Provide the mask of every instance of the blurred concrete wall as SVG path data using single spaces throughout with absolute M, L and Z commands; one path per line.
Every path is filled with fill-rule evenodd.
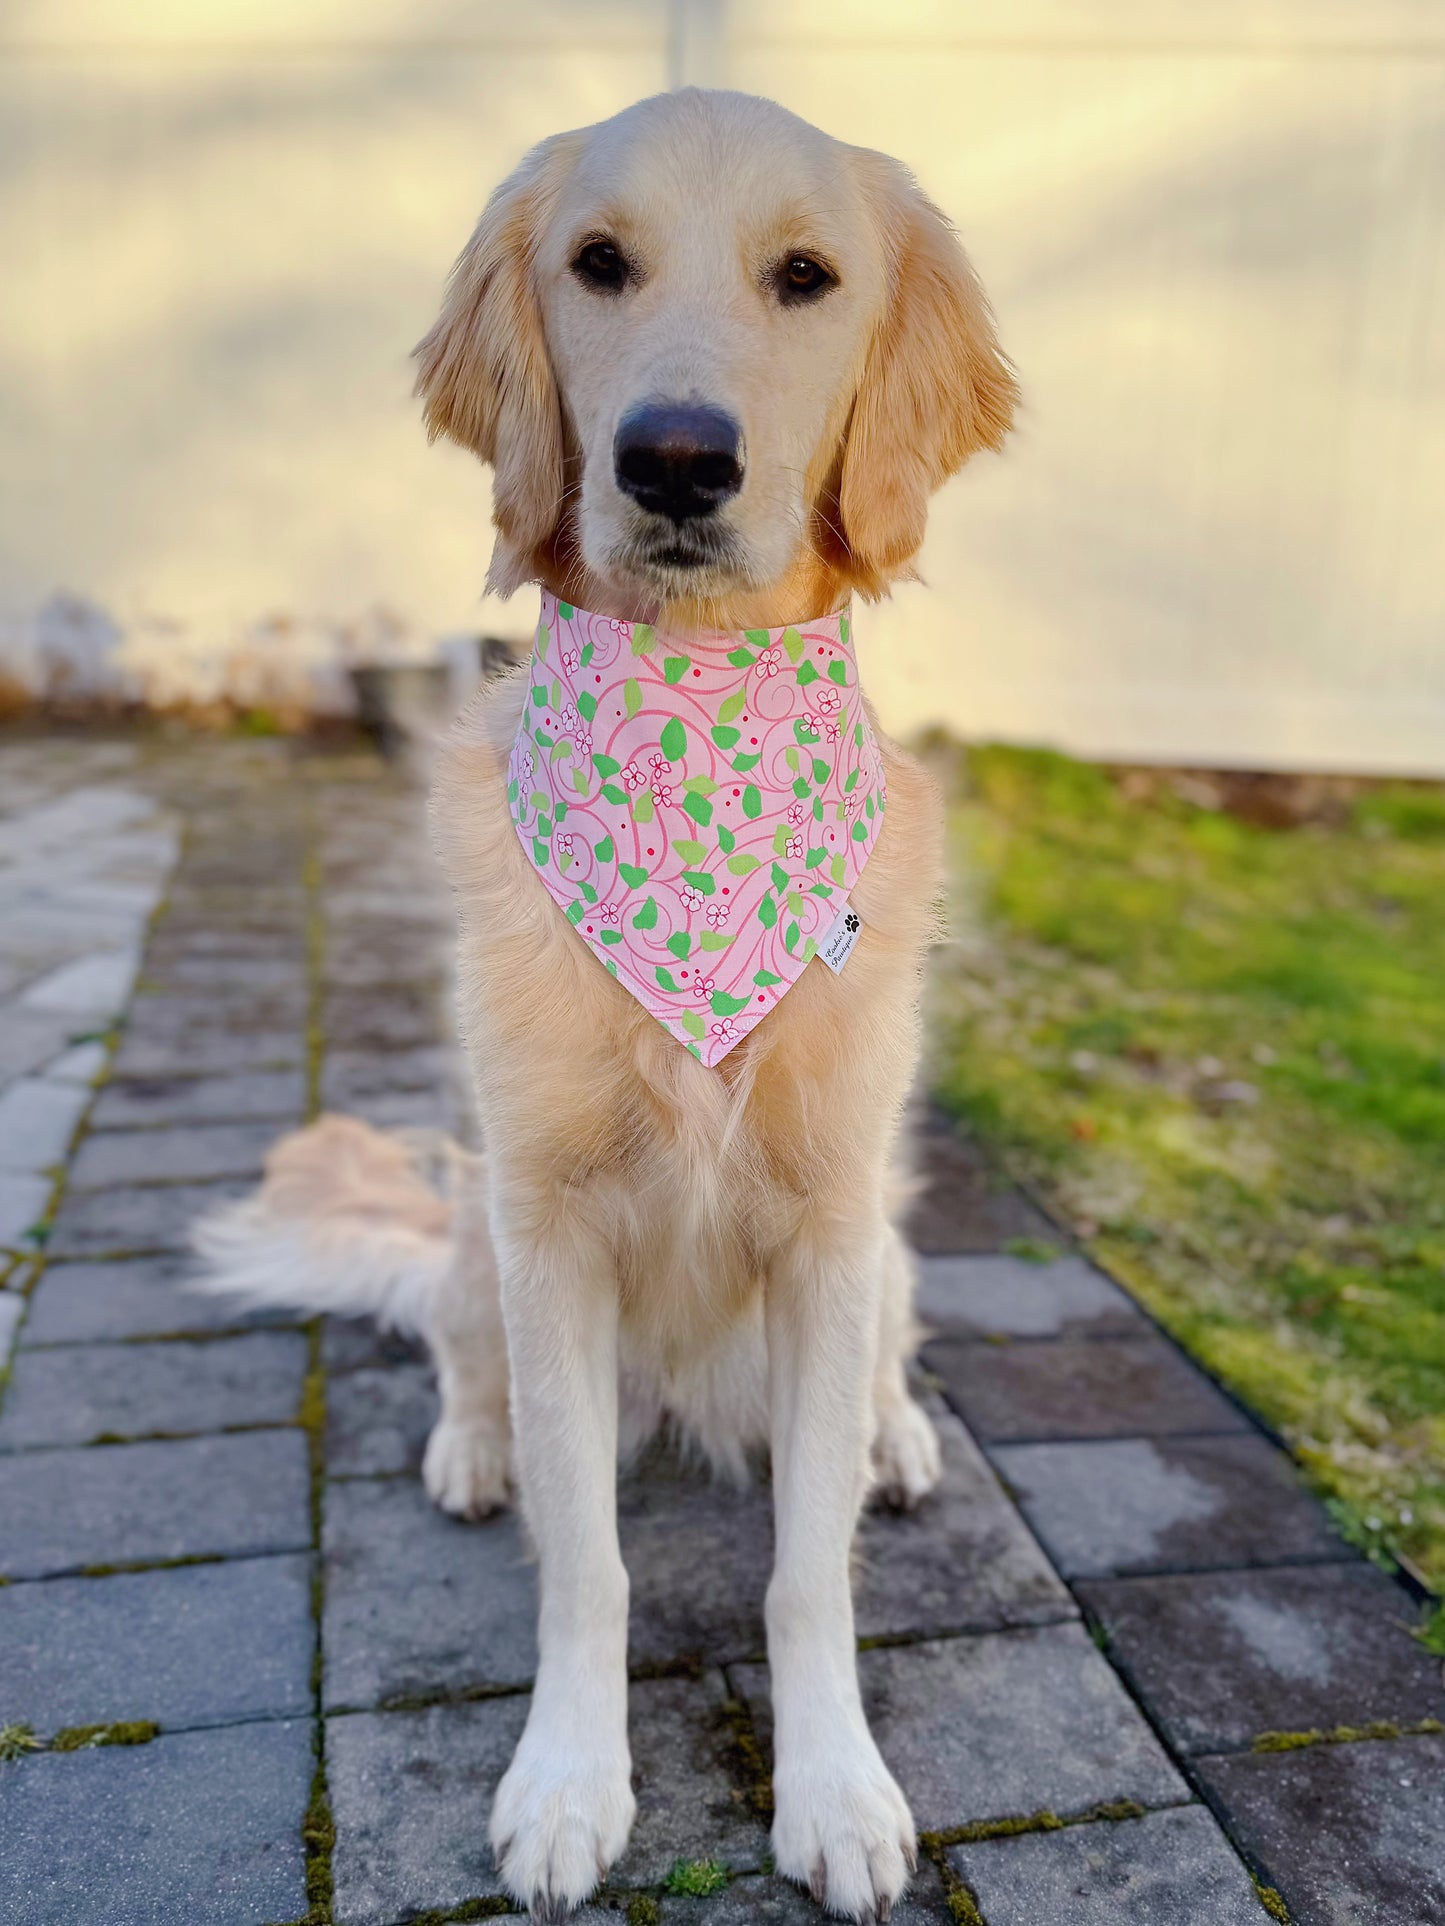
M 1131 757 L 1445 773 L 1445 0 L 892 0 L 232 0 L 8 0 L 0 14 L 0 613 L 24 614 L 58 589 L 91 596 L 123 626 L 141 624 L 177 658 L 271 612 L 345 619 L 382 605 L 422 631 L 527 630 L 527 610 L 478 604 L 487 548 L 486 478 L 460 453 L 427 449 L 410 396 L 409 348 L 431 319 L 444 274 L 490 186 L 541 133 L 598 118 L 679 76 L 766 92 L 842 136 L 903 155 L 957 222 L 991 290 L 1029 405 L 1007 458 L 979 462 L 939 499 L 924 563 L 928 582 L 860 622 L 865 671 L 895 729 L 943 719 L 959 730 Z

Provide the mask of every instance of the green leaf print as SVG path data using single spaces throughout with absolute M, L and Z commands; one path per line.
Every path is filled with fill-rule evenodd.
M 720 749 L 727 750 L 735 746 L 740 739 L 740 730 L 730 727 L 715 726 L 710 731 L 711 737 L 715 745 Z
M 580 666 L 585 667 L 589 666 L 593 658 L 595 647 L 594 643 L 589 641 L 583 647 L 580 653 Z
M 660 987 L 669 992 L 674 993 L 680 993 L 680 986 L 673 978 L 669 970 L 662 966 L 657 966 L 655 970 L 656 979 Z
M 634 798 L 632 804 L 632 816 L 635 823 L 641 825 L 650 824 L 654 819 L 654 805 L 650 790 L 642 790 Z
M 577 696 L 576 705 L 579 713 L 586 721 L 591 722 L 595 717 L 597 705 L 595 695 L 588 691 L 584 691 Z
M 623 940 L 623 935 L 621 931 L 616 929 L 605 929 L 600 932 L 600 941 L 604 944 L 610 946 L 620 944 Z
M 547 864 L 549 855 L 549 843 L 534 837 L 533 844 L 534 862 L 538 868 L 545 868 Z
M 615 850 L 613 839 L 609 836 L 605 836 L 594 845 L 594 856 L 597 862 L 604 865 L 613 861 Z
M 761 752 L 745 753 L 733 760 L 732 767 L 738 773 L 749 773 L 761 759 Z
M 733 937 L 714 930 L 703 931 L 700 937 L 700 946 L 702 950 L 709 952 L 715 952 L 723 950 L 732 943 Z
M 796 679 L 799 685 L 805 687 L 818 679 L 818 672 L 813 660 L 805 660 L 798 667 L 796 673 Z
M 851 793 L 859 780 L 861 773 L 860 768 L 856 767 L 850 771 L 844 785 L 844 795 Z
M 687 777 L 683 784 L 683 788 L 686 792 L 710 796 L 716 793 L 718 786 L 716 782 L 704 775 Z
M 813 956 L 817 953 L 817 944 L 813 938 L 808 938 L 805 942 L 802 954 L 804 963 L 812 960 Z
M 863 723 L 860 721 L 855 725 L 854 736 L 855 747 L 861 748 L 864 740 L 864 730 Z
M 656 927 L 659 917 L 658 906 L 655 898 L 649 895 L 643 905 L 632 919 L 632 926 L 639 930 L 649 930 Z
M 765 969 L 759 969 L 753 976 L 753 983 L 760 987 L 768 987 L 776 985 L 782 981 L 781 977 Z
M 509 782 L 507 789 L 507 793 L 509 804 L 514 805 L 517 803 L 519 792 L 519 786 L 516 780 L 514 779 Z
M 639 682 L 634 678 L 628 678 L 624 683 L 624 705 L 625 715 L 629 719 L 635 716 L 640 709 L 642 700 Z
M 831 861 L 830 870 L 834 883 L 841 887 L 845 883 L 846 873 L 845 857 L 841 852 L 834 855 Z
M 684 797 L 682 806 L 686 814 L 703 827 L 710 825 L 713 813 L 710 801 L 703 795 L 696 793 L 687 793 Z
M 749 648 L 740 647 L 729 652 L 727 659 L 730 665 L 741 668 L 751 667 L 755 658 L 753 653 Z
M 800 766 L 799 751 L 797 745 L 790 745 L 785 752 L 785 762 L 788 768 L 797 774 Z
M 776 824 L 773 841 L 773 850 L 775 855 L 781 856 L 785 852 L 787 843 L 792 832 L 785 822 Z
M 674 686 L 683 678 L 690 666 L 690 660 L 685 656 L 673 656 L 664 658 L 664 677 L 667 685 Z
M 748 1008 L 750 1000 L 747 996 L 733 996 L 721 991 L 714 990 L 710 999 L 712 1010 L 716 1015 L 725 1017 L 735 1015 Z
M 714 894 L 716 887 L 715 880 L 712 875 L 704 871 L 688 869 L 681 873 L 684 883 L 689 883 L 701 893 L 705 895 Z
M 575 901 L 568 905 L 565 913 L 569 921 L 575 925 L 579 923 L 585 913 L 584 905 L 579 901 Z
M 662 754 L 672 761 L 680 761 L 686 753 L 687 740 L 685 727 L 679 718 L 674 716 L 669 718 L 662 730 L 659 740 Z
M 549 815 L 539 815 L 535 825 L 536 834 L 541 838 L 550 839 L 553 832 L 553 826 Z
M 618 867 L 619 873 L 630 888 L 636 889 L 642 886 L 648 879 L 648 871 L 643 867 L 620 861 Z
M 680 839 L 673 839 L 671 846 L 683 862 L 693 864 L 700 863 L 705 860 L 708 853 L 707 846 L 699 841 Z
M 571 620 L 575 613 L 575 606 L 559 600 L 557 607 L 560 618 L 564 620 Z
M 730 857 L 727 864 L 728 870 L 735 875 L 744 876 L 760 867 L 759 858 L 749 853 L 743 852 Z
M 616 805 L 623 805 L 626 801 L 626 795 L 617 785 L 607 782 L 602 785 L 600 793 L 605 800 Z
M 770 895 L 765 895 L 759 902 L 757 913 L 759 921 L 768 929 L 774 927 L 778 918 L 778 910 L 774 898 Z
M 562 737 L 555 742 L 550 752 L 549 759 L 554 762 L 563 759 L 570 758 L 573 752 L 573 744 L 570 738 Z
M 772 887 L 780 893 L 786 890 L 788 881 L 787 872 L 781 864 L 774 862 L 771 867 Z M 785 828 L 780 833 L 786 837 Z
M 875 804 L 873 796 L 871 794 L 865 798 L 865 812 L 870 819 L 875 815 Z
M 792 921 L 786 927 L 784 934 L 784 940 L 785 948 L 792 954 L 795 950 L 801 934 L 800 926 L 797 921 Z
M 791 889 L 787 894 L 786 905 L 795 917 L 801 917 L 805 907 L 801 890 Z
M 578 886 L 581 893 L 589 905 L 596 905 L 598 898 L 598 892 L 589 882 L 581 881 Z
M 830 766 L 824 759 L 815 757 L 812 763 L 813 782 L 821 785 L 827 781 L 830 773 Z
M 742 798 L 743 813 L 750 820 L 756 820 L 762 814 L 762 800 L 758 788 L 753 785 L 746 785 Z
M 821 822 L 824 816 L 824 809 L 821 797 L 815 797 L 812 806 L 812 813 L 814 821 Z
M 719 848 L 725 855 L 731 853 L 735 849 L 736 838 L 732 831 L 724 825 L 718 825 L 716 832 Z
M 789 628 L 784 631 L 781 641 L 790 661 L 796 665 L 802 657 L 805 645 L 801 636 L 796 628 Z
M 847 680 L 847 664 L 842 658 L 836 658 L 829 664 L 828 675 L 835 684 L 845 685 Z
M 833 891 L 830 885 L 820 883 L 814 883 L 807 893 L 823 898 L 830 898 Z
M 825 859 L 827 851 L 820 847 L 808 849 L 806 857 L 806 868 L 810 871 L 820 866 Z
M 867 841 L 867 825 L 860 821 L 854 823 L 852 831 L 852 840 L 860 842 Z
M 540 709 L 545 709 L 548 705 L 548 693 L 545 685 L 535 684 L 530 689 L 530 700 Z
M 809 782 L 804 778 L 800 777 L 793 782 L 793 794 L 800 800 L 807 798 L 811 794 Z
M 700 1013 L 694 1009 L 684 1009 L 679 1016 L 679 1020 L 686 1033 L 695 1038 L 702 1038 L 706 1032 L 705 1022 Z
M 607 777 L 615 775 L 621 766 L 617 760 L 601 752 L 594 752 L 592 760 L 594 767 L 600 776 Z
M 545 811 L 550 805 L 550 799 L 546 793 L 539 790 L 533 790 L 529 796 L 528 801 L 528 808 L 533 811 Z
M 686 930 L 675 932 L 668 938 L 666 948 L 679 960 L 686 960 L 691 954 L 691 938 Z
M 746 640 L 758 649 L 768 646 L 770 638 L 770 631 L 766 629 L 745 629 L 743 633 Z
M 649 653 L 654 645 L 654 632 L 652 626 L 645 624 L 639 624 L 634 627 L 631 642 L 632 654 L 639 656 Z
M 539 660 L 545 662 L 550 640 L 549 632 L 545 623 L 539 623 L 536 635 L 536 650 Z
M 551 685 L 550 698 L 552 707 L 560 711 L 564 705 L 564 694 L 560 680 L 554 679 Z
M 717 713 L 717 720 L 720 725 L 732 722 L 744 709 L 746 702 L 746 685 L 735 691 L 722 702 Z

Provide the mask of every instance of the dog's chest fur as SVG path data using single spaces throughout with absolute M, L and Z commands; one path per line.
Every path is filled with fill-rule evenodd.
M 533 873 L 508 816 L 505 767 L 524 692 L 515 674 L 483 690 L 461 719 L 439 766 L 433 801 L 434 836 L 456 894 L 460 928 L 458 1000 L 494 1178 L 494 1205 L 523 1237 L 568 1226 L 597 1245 L 614 1269 L 630 1346 L 667 1372 L 688 1371 L 746 1326 L 779 1255 L 811 1230 L 855 1222 L 888 1183 L 915 1054 L 921 957 L 932 934 L 940 868 L 941 818 L 931 779 L 883 737 L 889 810 L 874 853 L 853 895 L 864 933 L 841 976 L 815 961 L 762 1024 L 712 1070 L 700 1065 L 597 964 Z

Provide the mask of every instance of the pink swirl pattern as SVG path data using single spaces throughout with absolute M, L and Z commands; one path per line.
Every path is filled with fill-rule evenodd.
M 517 832 L 538 874 L 581 938 L 614 976 L 704 1064 L 712 1067 L 769 1013 L 800 975 L 842 910 L 873 848 L 885 806 L 884 764 L 860 696 L 848 612 L 787 628 L 682 636 L 577 610 L 544 591 L 523 711 L 508 767 L 508 800 Z

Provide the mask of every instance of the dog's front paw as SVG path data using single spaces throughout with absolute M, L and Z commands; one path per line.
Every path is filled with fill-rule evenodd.
M 635 1811 L 627 1750 L 597 1752 L 577 1743 L 575 1734 L 559 1735 L 556 1742 L 528 1727 L 495 1796 L 490 1830 L 493 1849 L 505 1888 L 539 1920 L 559 1920 L 588 1897 L 626 1845 Z
M 510 1469 L 510 1440 L 493 1427 L 470 1424 L 443 1417 L 431 1431 L 423 1460 L 422 1477 L 429 1496 L 443 1510 L 462 1518 L 479 1519 L 507 1504 Z
M 873 1447 L 874 1497 L 895 1510 L 912 1510 L 936 1486 L 941 1475 L 941 1455 L 937 1432 L 930 1418 L 912 1398 L 905 1398 L 880 1417 Z
M 780 1765 L 774 1780 L 775 1817 L 772 1833 L 773 1856 L 780 1872 L 811 1889 L 815 1899 L 833 1914 L 856 1921 L 886 1922 L 916 1863 L 916 1835 L 908 1804 L 867 1733 L 846 1740 L 795 1767 Z

